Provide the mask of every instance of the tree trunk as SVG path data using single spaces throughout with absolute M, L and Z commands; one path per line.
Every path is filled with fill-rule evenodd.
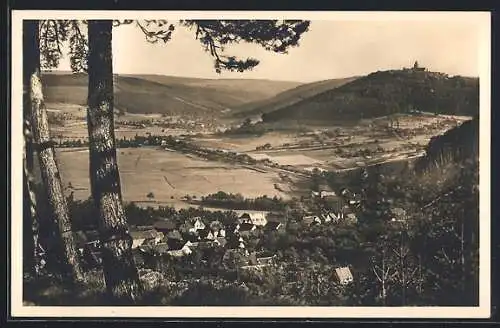
M 37 275 L 41 266 L 37 252 L 39 240 L 38 237 L 38 221 L 36 215 L 36 200 L 33 192 L 33 150 L 31 126 L 30 121 L 31 121 L 30 80 L 31 73 L 35 70 L 39 61 L 39 56 L 38 41 L 39 37 L 38 22 L 25 20 L 23 23 L 23 116 L 24 124 L 23 128 L 24 142 L 23 163 L 24 167 L 23 182 L 23 253 L 24 259 L 23 264 L 26 271 L 31 273 Z
M 383 304 L 385 307 L 386 303 L 386 298 L 387 294 L 386 289 L 386 277 L 385 258 L 385 254 L 382 256 L 384 256 L 382 260 L 382 298 Z
M 105 279 L 108 292 L 113 298 L 128 301 L 135 301 L 140 294 L 140 284 L 131 249 L 132 243 L 122 203 L 120 180 L 116 154 L 116 147 L 114 131 L 112 48 L 112 20 L 89 20 L 88 25 L 89 51 L 88 58 L 88 72 L 89 84 L 87 121 L 89 134 L 90 180 L 92 196 L 99 212 L 99 230 L 102 247 L 102 253 Z
M 33 51 L 31 58 L 36 59 L 34 64 L 29 72 L 25 72 L 25 76 L 29 78 L 30 103 L 32 127 L 33 131 L 33 139 L 38 156 L 43 183 L 47 194 L 52 216 L 57 225 L 58 230 L 56 235 L 58 236 L 62 255 L 62 262 L 61 273 L 67 278 L 74 281 L 82 279 L 82 275 L 77 254 L 73 240 L 68 208 L 64 195 L 60 176 L 50 135 L 47 112 L 44 102 L 42 88 L 40 68 L 40 60 L 38 30 L 38 23 L 34 22 L 32 27 L 36 32 L 33 47 L 29 51 Z M 29 166 L 31 163 L 27 160 Z

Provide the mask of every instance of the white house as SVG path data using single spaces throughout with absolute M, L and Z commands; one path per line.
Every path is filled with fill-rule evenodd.
M 142 245 L 147 242 L 148 243 L 153 245 L 159 243 L 163 238 L 164 237 L 162 233 L 152 229 L 153 230 L 141 231 L 130 231 L 129 233 L 131 236 L 133 241 L 132 246 L 132 248 L 136 248 Z
M 202 230 L 206 228 L 205 224 L 203 222 L 200 217 L 194 217 L 189 220 L 189 222 L 192 226 L 189 228 L 189 232 L 196 233 L 199 231 L 197 230 Z
M 192 243 L 188 241 L 181 249 L 167 251 L 167 254 L 174 257 L 180 257 L 191 254 L 192 252 L 191 248 L 189 247 L 193 245 Z
M 205 225 L 201 219 L 201 217 L 200 219 L 199 217 L 194 219 L 194 228 L 197 230 L 201 230 L 205 229 Z
M 323 198 L 329 197 L 333 197 L 337 196 L 335 192 L 333 191 L 321 191 L 320 193 L 320 197 Z
M 354 279 L 352 274 L 349 268 L 347 267 L 340 267 L 335 269 L 335 273 L 338 280 L 342 285 L 346 285 L 352 282 L 353 282 Z

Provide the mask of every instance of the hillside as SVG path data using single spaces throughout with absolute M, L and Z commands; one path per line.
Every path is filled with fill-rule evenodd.
M 424 71 L 404 70 L 379 71 L 357 79 L 334 89 L 326 91 L 291 105 L 262 115 L 264 122 L 271 122 L 285 120 L 295 120 L 317 122 L 348 120 L 356 120 L 383 116 L 395 113 L 409 112 L 415 110 L 435 113 L 471 116 L 478 114 L 479 104 L 479 82 L 477 78 L 459 77 L 450 77 L 445 74 Z
M 293 88 L 301 83 L 263 80 L 233 80 L 225 79 L 217 80 L 173 77 L 154 75 L 115 75 L 115 107 L 122 111 L 132 113 L 152 113 L 177 115 L 182 114 L 194 115 L 219 114 L 230 108 L 242 105 L 247 102 L 255 101 L 270 97 L 289 88 Z M 63 103 L 81 105 L 86 105 L 88 80 L 87 74 L 44 73 L 43 78 L 45 97 L 47 103 Z
M 196 88 L 201 88 L 212 91 L 221 92 L 233 97 L 242 103 L 249 103 L 272 97 L 285 91 L 296 87 L 302 85 L 302 82 L 279 81 L 260 79 L 209 79 L 193 78 L 143 74 L 139 75 L 121 75 L 119 76 L 133 77 L 166 85 L 176 84 Z
M 315 82 L 304 84 L 282 92 L 272 97 L 263 100 L 247 103 L 235 108 L 230 114 L 232 117 L 245 117 L 259 115 L 277 110 L 284 107 L 290 106 L 298 102 L 326 91 L 331 90 L 345 84 L 355 80 L 358 77 L 348 77 L 350 78 L 333 79 Z
M 425 171 L 430 169 L 439 168 L 450 163 L 457 164 L 469 160 L 478 160 L 479 152 L 479 117 L 473 119 L 465 122 L 459 126 L 449 130 L 443 134 L 432 138 L 426 148 L 426 155 L 418 162 L 416 167 L 418 171 Z

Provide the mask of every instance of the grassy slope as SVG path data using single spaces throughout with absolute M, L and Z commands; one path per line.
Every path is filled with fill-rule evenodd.
M 448 78 L 445 74 L 426 72 L 419 72 L 398 70 L 396 71 L 386 71 L 373 73 L 331 90 L 310 97 L 292 105 L 277 110 L 264 115 L 264 120 L 268 122 L 285 120 L 289 119 L 296 120 L 324 121 L 341 120 L 358 120 L 356 119 L 384 116 L 396 112 L 403 112 L 410 109 L 414 109 L 445 114 L 468 115 L 472 116 L 478 113 L 479 85 L 477 78 L 454 77 Z
M 348 78 L 334 79 L 315 82 L 304 84 L 282 92 L 272 97 L 258 101 L 244 104 L 236 108 L 230 115 L 234 117 L 239 117 L 259 115 L 277 110 L 284 107 L 292 105 L 304 99 L 314 96 L 323 92 L 329 90 L 339 87 L 347 83 L 354 81 L 357 77 L 350 77 Z
M 216 80 L 161 76 L 153 75 L 138 76 L 128 75 L 116 75 L 115 80 L 115 106 L 121 110 L 132 113 L 190 114 L 197 115 L 216 114 L 228 108 L 238 106 L 246 102 L 259 100 L 268 97 L 287 89 L 297 86 L 298 82 L 289 82 L 258 80 Z M 46 102 L 51 103 L 64 103 L 82 105 L 86 104 L 88 80 L 86 74 L 44 74 L 43 78 L 45 89 Z

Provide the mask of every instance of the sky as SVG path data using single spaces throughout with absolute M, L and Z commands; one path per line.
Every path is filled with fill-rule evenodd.
M 206 78 L 240 78 L 263 79 L 308 82 L 367 74 L 379 70 L 398 69 L 412 66 L 415 60 L 432 71 L 437 71 L 453 75 L 479 76 L 479 24 L 474 21 L 443 20 L 359 21 L 312 21 L 308 32 L 304 33 L 298 47 L 291 48 L 288 54 L 278 54 L 267 51 L 255 44 L 238 44 L 227 47 L 226 54 L 260 59 L 260 64 L 251 71 L 242 73 L 233 72 L 214 73 L 213 60 L 194 37 L 194 31 L 179 26 L 173 33 L 172 40 L 166 43 L 149 44 L 139 28 L 133 25 L 121 26 L 113 29 L 113 58 L 114 72 L 118 74 L 154 74 Z M 65 57 L 58 69 L 69 70 L 69 61 Z

